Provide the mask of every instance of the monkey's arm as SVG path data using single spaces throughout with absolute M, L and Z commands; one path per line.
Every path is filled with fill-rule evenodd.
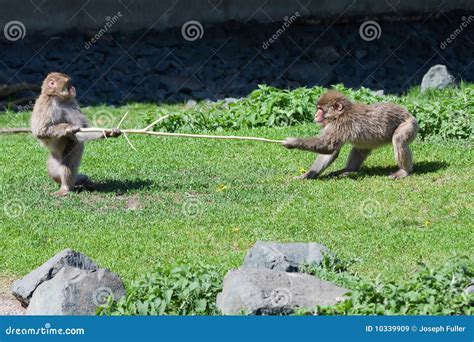
M 343 143 L 341 140 L 333 138 L 329 135 L 323 135 L 313 138 L 304 138 L 306 139 L 298 138 L 288 138 L 283 142 L 283 146 L 289 149 L 298 149 L 323 154 L 330 155 L 339 150 Z
M 317 177 L 328 167 L 329 167 L 338 156 L 339 154 L 339 150 L 338 150 L 333 153 L 328 155 L 326 154 L 319 154 L 314 162 L 310 168 L 309 171 L 300 176 L 294 178 L 298 179 L 313 179 Z
M 74 127 L 67 123 L 61 123 L 59 124 L 51 125 L 43 127 L 38 130 L 33 130 L 33 133 L 39 138 L 61 138 L 73 134 L 78 131 L 78 128 L 74 128 Z
M 121 135 L 120 129 L 114 128 L 111 130 L 104 130 L 104 132 L 80 132 L 75 133 L 75 136 L 78 141 L 82 143 L 82 142 L 86 142 L 101 139 L 107 137 L 117 137 Z

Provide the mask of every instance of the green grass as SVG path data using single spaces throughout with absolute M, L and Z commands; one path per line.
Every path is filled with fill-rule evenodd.
M 407 179 L 395 181 L 385 177 L 396 168 L 390 145 L 378 150 L 368 160 L 358 177 L 343 179 L 324 178 L 312 181 L 294 181 L 290 180 L 313 162 L 314 154 L 297 151 L 289 151 L 277 145 L 254 142 L 224 141 L 136 136 L 129 137 L 139 152 L 133 151 L 123 137 L 88 143 L 81 170 L 97 181 L 104 183 L 100 191 L 75 193 L 65 198 L 57 198 L 51 195 L 58 187 L 46 176 L 45 165 L 47 151 L 29 135 L 0 135 L 2 150 L 0 157 L 2 207 L 0 213 L 0 274 L 19 276 L 24 275 L 62 249 L 69 247 L 82 252 L 123 277 L 127 284 L 159 263 L 174 264 L 182 262 L 196 263 L 200 261 L 216 266 L 222 273 L 241 264 L 246 251 L 258 240 L 293 241 L 315 241 L 326 245 L 340 257 L 357 259 L 350 269 L 366 279 L 374 279 L 380 274 L 383 280 L 400 280 L 416 269 L 420 260 L 432 266 L 441 265 L 447 258 L 457 254 L 472 256 L 474 251 L 473 223 L 474 159 L 472 144 L 467 141 L 415 141 L 412 145 L 416 173 Z M 280 139 L 289 136 L 308 136 L 317 133 L 316 125 L 305 124 L 291 127 L 247 129 L 228 132 L 233 135 L 249 135 Z M 150 114 L 163 108 L 144 104 L 129 106 L 130 113 L 124 127 L 143 127 Z M 26 125 L 29 114 L 0 114 L 0 127 L 9 127 Z M 126 109 L 98 107 L 85 109 L 91 121 L 98 111 L 106 109 L 115 124 Z M 349 150 L 346 146 L 337 162 L 329 171 L 342 167 Z M 17 217 L 12 217 L 11 210 L 16 204 L 25 211 Z

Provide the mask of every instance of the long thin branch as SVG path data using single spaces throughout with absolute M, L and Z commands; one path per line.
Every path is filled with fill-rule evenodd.
M 0 130 L 0 134 L 13 133 L 11 134 L 18 133 L 31 133 L 31 132 L 30 128 L 3 128 L 1 129 Z
M 167 132 L 157 132 L 149 130 L 155 125 L 169 116 L 168 115 L 161 117 L 142 129 L 126 129 L 120 130 L 126 138 L 128 143 L 132 144 L 128 138 L 127 134 L 141 134 L 158 136 L 171 137 L 199 138 L 210 139 L 233 140 L 240 140 L 255 141 L 273 143 L 281 143 L 284 141 L 257 137 L 239 136 L 204 135 L 202 134 L 173 133 Z M 30 133 L 30 128 L 7 128 L 5 129 L 0 129 L 0 133 Z M 86 128 L 81 128 L 79 132 L 102 132 L 103 134 L 111 132 L 113 129 L 105 128 L 90 127 Z M 121 124 L 128 113 L 127 112 L 119 123 L 119 125 Z M 133 145 L 131 145 L 134 149 Z
M 257 137 L 237 136 L 229 136 L 211 135 L 191 134 L 181 133 L 159 132 L 152 131 L 140 129 L 125 129 L 120 131 L 125 134 L 142 134 L 159 136 L 172 137 L 202 138 L 209 139 L 218 139 L 227 140 L 225 139 L 234 140 L 245 140 L 265 142 L 274 143 L 282 143 L 282 140 L 275 140 Z M 108 132 L 112 129 L 94 128 L 83 128 L 79 131 L 84 132 Z

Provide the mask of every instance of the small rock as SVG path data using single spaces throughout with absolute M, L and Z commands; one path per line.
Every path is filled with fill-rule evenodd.
M 195 107 L 197 105 L 197 101 L 196 101 L 192 99 L 191 99 L 186 102 L 186 106 L 190 108 Z
M 333 305 L 340 301 L 349 290 L 307 274 L 289 273 L 263 269 L 230 270 L 224 279 L 223 290 L 217 297 L 217 306 L 224 315 L 234 315 L 242 313 L 261 315 L 290 314 L 297 308 L 313 308 L 318 305 Z
M 303 264 L 314 264 L 319 265 L 323 259 L 325 254 L 331 253 L 326 246 L 316 243 L 282 243 L 258 241 L 248 252 L 242 266 L 244 268 L 264 268 L 287 272 L 299 272 L 299 267 Z
M 226 97 L 228 98 L 224 98 L 224 102 L 227 104 L 233 103 L 238 101 L 238 99 L 236 98 L 230 97 Z
M 466 293 L 474 293 L 474 283 L 473 283 L 469 285 L 465 290 Z
M 95 315 L 98 306 L 105 304 L 110 294 L 116 300 L 124 296 L 125 292 L 122 280 L 115 274 L 106 269 L 102 268 L 93 271 L 80 269 L 75 267 L 71 267 L 66 265 L 50 280 L 43 282 L 34 292 L 26 312 L 27 315 Z
M 98 269 L 98 265 L 84 254 L 69 249 L 65 249 L 57 254 L 46 262 L 22 278 L 16 281 L 12 285 L 11 290 L 13 294 L 25 307 L 28 306 L 31 297 L 33 293 L 40 284 L 51 279 L 66 265 L 79 268 L 79 269 L 92 271 Z
M 373 95 L 378 96 L 383 96 L 384 94 L 384 90 L 382 89 L 380 90 L 371 91 Z
M 436 65 L 431 67 L 427 73 L 423 77 L 421 85 L 421 91 L 422 93 L 431 88 L 442 89 L 450 85 L 454 85 L 454 78 L 447 70 L 446 66 L 442 65 Z

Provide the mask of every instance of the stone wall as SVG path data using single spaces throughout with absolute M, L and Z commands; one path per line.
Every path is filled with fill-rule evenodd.
M 245 23 L 251 21 L 265 22 L 280 21 L 286 16 L 299 12 L 303 17 L 324 18 L 377 16 L 384 14 L 395 16 L 448 12 L 454 10 L 472 11 L 474 7 L 474 0 L 453 0 L 445 1 L 423 0 L 362 0 L 358 1 L 346 0 L 259 0 L 255 1 L 239 0 L 112 0 L 91 1 L 77 0 L 40 0 L 22 1 L 0 0 L 0 27 L 13 20 L 21 21 L 29 32 L 42 31 L 52 33 L 62 32 L 69 29 L 77 29 L 81 31 L 97 30 L 103 27 L 105 18 L 112 17 L 120 12 L 123 16 L 111 29 L 111 31 L 132 31 L 151 28 L 159 30 L 172 27 L 177 27 L 190 20 L 196 20 L 203 24 L 221 23 L 233 20 Z

